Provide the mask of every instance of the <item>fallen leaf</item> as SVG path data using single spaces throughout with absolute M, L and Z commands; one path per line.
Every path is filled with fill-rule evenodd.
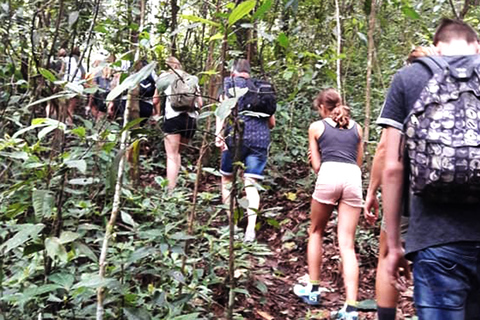
M 267 320 L 272 320 L 275 318 L 268 313 L 269 312 L 260 311 L 256 311 L 257 313 L 258 314 L 263 318 Z

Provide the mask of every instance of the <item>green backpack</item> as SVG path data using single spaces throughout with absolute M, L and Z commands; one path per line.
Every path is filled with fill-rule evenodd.
M 171 85 L 171 90 L 170 101 L 172 109 L 177 112 L 191 112 L 195 110 L 195 101 L 198 95 L 197 84 L 198 86 L 198 78 L 182 71 L 181 73 L 175 74 L 175 78 Z

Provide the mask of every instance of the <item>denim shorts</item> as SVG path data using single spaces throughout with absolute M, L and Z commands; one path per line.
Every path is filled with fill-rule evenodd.
M 427 248 L 416 252 L 413 257 L 414 293 L 414 299 L 419 320 L 468 319 L 480 319 L 480 242 L 456 242 Z
M 268 149 L 254 147 L 244 146 L 241 149 L 241 154 L 240 161 L 245 165 L 244 176 L 260 180 L 264 178 L 263 173 L 266 166 L 268 155 Z M 220 173 L 225 176 L 233 176 L 233 150 L 228 149 L 222 152 L 221 162 Z

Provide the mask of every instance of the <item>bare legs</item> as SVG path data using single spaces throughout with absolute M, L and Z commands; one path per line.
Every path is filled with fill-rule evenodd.
M 396 308 L 399 295 L 398 291 L 391 285 L 389 277 L 387 273 L 386 265 L 386 259 L 388 252 L 386 233 L 384 230 L 381 230 L 379 244 L 379 253 L 377 269 L 376 278 L 376 287 L 375 285 L 377 303 L 379 307 L 388 308 Z
M 311 281 L 320 281 L 320 276 L 323 252 L 323 236 L 326 225 L 329 219 L 334 207 L 331 205 L 324 204 L 312 199 L 311 206 L 311 224 L 309 232 L 309 238 L 308 242 L 307 255 L 309 275 Z
M 338 219 L 338 237 L 341 259 L 342 257 L 343 272 L 346 294 L 346 301 L 357 301 L 358 283 L 359 272 L 358 267 L 358 262 L 356 257 L 354 245 L 355 245 L 355 233 L 361 210 L 361 208 L 352 207 L 348 205 L 341 203 L 338 208 L 339 212 Z
M 171 192 L 175 188 L 179 171 L 181 166 L 181 156 L 180 154 L 181 146 L 188 143 L 188 139 L 182 138 L 180 134 L 166 134 L 164 141 L 167 158 L 167 170 L 168 188 Z
M 358 263 L 356 257 L 354 248 L 355 238 L 355 232 L 361 210 L 362 209 L 349 206 L 342 203 L 338 206 L 338 238 L 343 268 L 343 273 L 346 292 L 346 301 L 356 301 L 358 288 Z M 309 274 L 311 281 L 320 281 L 320 276 L 323 251 L 322 247 L 324 230 L 332 212 L 334 207 L 331 205 L 324 204 L 312 199 L 311 210 L 311 223 L 307 254 Z

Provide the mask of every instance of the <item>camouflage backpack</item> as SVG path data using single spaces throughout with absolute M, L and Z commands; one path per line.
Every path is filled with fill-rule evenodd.
M 404 124 L 406 151 L 408 156 L 410 168 L 410 185 L 413 193 L 431 201 L 455 203 L 476 203 L 480 201 L 480 60 L 476 60 L 470 68 L 453 68 L 440 56 L 418 58 L 415 62 L 424 64 L 432 71 L 433 75 L 413 107 Z

